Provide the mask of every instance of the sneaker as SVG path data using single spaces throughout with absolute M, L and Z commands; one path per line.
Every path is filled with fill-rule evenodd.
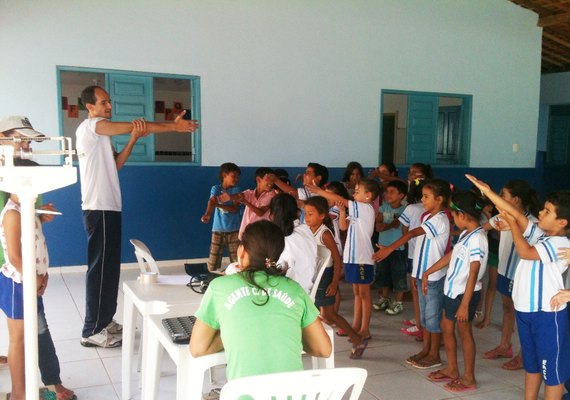
M 401 313 L 404 310 L 403 303 L 399 301 L 395 301 L 393 302 L 392 302 L 391 306 L 385 310 L 385 313 L 389 315 L 397 315 Z
M 98 333 L 86 338 L 81 337 L 80 343 L 82 346 L 89 347 L 93 347 L 112 348 L 116 347 L 121 346 L 122 342 L 121 338 L 114 336 L 108 332 L 106 328 Z
M 107 332 L 113 335 L 118 335 L 122 334 L 123 330 L 123 326 L 115 321 L 116 320 L 112 320 L 106 327 Z
M 373 308 L 376 310 L 381 311 L 387 309 L 390 305 L 390 299 L 388 298 L 380 297 L 378 301 L 373 304 Z

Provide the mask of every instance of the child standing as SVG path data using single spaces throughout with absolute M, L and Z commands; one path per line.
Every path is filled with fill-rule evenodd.
M 372 256 L 373 252 L 371 237 L 374 230 L 375 211 L 372 205 L 379 193 L 379 187 L 375 181 L 363 178 L 355 188 L 354 201 L 348 200 L 340 196 L 324 190 L 315 186 L 309 186 L 310 192 L 324 197 L 337 203 L 341 210 L 339 218 L 340 229 L 348 228 L 343 257 L 346 281 L 352 284 L 355 298 L 354 305 L 354 316 L 352 328 L 367 340 L 371 338 L 369 325 L 371 316 L 372 304 L 370 285 L 374 276 L 374 268 Z M 348 215 L 344 214 L 348 208 Z
M 208 261 L 208 271 L 220 270 L 224 247 L 226 247 L 231 262 L 237 262 L 237 249 L 239 245 L 238 233 L 240 225 L 240 211 L 238 202 L 230 199 L 224 202 L 220 200 L 221 195 L 225 193 L 231 196 L 240 192 L 238 185 L 237 187 L 241 170 L 235 163 L 225 163 L 220 166 L 219 177 L 221 184 L 212 186 L 206 211 L 201 218 L 201 222 L 206 223 L 210 221 L 212 213 L 214 214 L 209 260 Z
M 400 314 L 404 310 L 403 303 L 403 299 L 404 293 L 408 290 L 407 281 L 407 270 L 405 248 L 406 247 L 402 246 L 393 252 L 385 259 L 376 264 L 375 279 L 375 283 L 379 290 L 380 297 L 377 303 L 373 304 L 374 309 L 379 310 L 385 310 L 385 314 L 394 315 Z M 385 200 L 381 205 L 375 226 L 379 233 L 378 246 L 386 246 L 394 242 L 402 236 L 399 218 L 402 214 L 405 208 L 402 202 L 407 193 L 407 187 L 405 183 L 401 181 L 396 180 L 387 183 L 384 194 Z M 393 302 L 389 298 L 390 287 L 395 293 L 395 298 Z
M 410 183 L 407 198 L 408 205 L 405 209 L 399 220 L 402 225 L 402 233 L 404 234 L 411 230 L 415 229 L 421 225 L 421 218 L 425 211 L 421 202 L 424 179 L 416 179 Z M 406 320 L 403 322 L 408 327 L 401 328 L 401 332 L 407 335 L 416 337 L 416 340 L 423 341 L 423 329 L 421 325 L 421 321 L 418 294 L 418 289 L 416 279 L 412 274 L 413 266 L 413 259 L 417 237 L 408 240 L 408 248 L 407 271 L 409 278 L 409 286 L 411 290 L 414 309 L 414 321 Z
M 450 188 L 448 182 L 438 179 L 434 179 L 425 183 L 422 190 L 422 204 L 426 212 L 422 217 L 422 225 L 408 232 L 395 242 L 388 246 L 377 251 L 374 255 L 375 261 L 381 261 L 402 245 L 414 237 L 418 237 L 414 254 L 412 275 L 416 278 L 420 308 L 421 324 L 424 329 L 422 351 L 410 357 L 406 361 L 415 367 L 421 369 L 431 368 L 441 365 L 440 351 L 441 333 L 440 323 L 441 319 L 445 273 L 444 269 L 431 274 L 428 279 L 426 296 L 421 289 L 424 272 L 444 255 L 449 242 L 450 227 L 449 220 L 445 212 L 450 196 Z
M 520 261 L 515 273 L 512 293 L 522 351 L 523 363 L 525 371 L 525 399 L 537 399 L 543 379 L 546 385 L 544 393 L 545 400 L 562 398 L 564 382 L 570 377 L 570 331 L 566 305 L 552 309 L 551 300 L 564 287 L 562 275 L 567 269 L 566 261 L 557 254 L 561 249 L 570 247 L 570 241 L 566 236 L 568 231 L 570 218 L 570 192 L 564 191 L 554 192 L 548 195 L 543 210 L 539 213 L 538 224 L 533 223 L 513 205 L 492 191 L 488 185 L 472 176 L 465 175 L 472 183 L 502 211 L 500 217 L 510 226 L 513 239 Z
M 315 300 L 315 305 L 321 308 L 321 314 L 324 320 L 329 322 L 344 330 L 350 338 L 353 345 L 350 359 L 358 359 L 362 357 L 363 353 L 367 346 L 368 341 L 363 339 L 335 309 L 335 301 L 343 263 L 331 230 L 332 226 L 332 222 L 328 213 L 328 204 L 326 199 L 320 196 L 314 196 L 307 200 L 305 204 L 305 218 L 306 224 L 310 229 L 318 245 L 324 246 L 331 252 L 332 258 L 332 265 L 326 265 L 318 288 Z
M 11 399 L 16 400 L 26 399 L 25 388 L 24 331 L 22 268 L 21 221 L 18 197 L 12 193 L 0 216 L 0 235 L 5 261 L 0 270 L 0 307 L 7 316 L 8 328 L 10 339 L 9 343 L 8 362 L 12 384 Z M 62 385 L 59 362 L 45 316 L 42 296 L 47 286 L 49 261 L 46 243 L 43 233 L 40 219 L 36 216 L 35 223 L 35 236 L 38 306 L 38 336 L 39 366 L 44 384 L 55 386 L 57 398 L 61 400 L 72 400 L 76 398 L 73 392 Z
M 510 230 L 500 230 L 498 275 L 496 288 L 502 296 L 503 310 L 501 337 L 501 341 L 498 346 L 484 354 L 484 358 L 488 359 L 505 358 L 512 358 L 503 365 L 503 369 L 514 370 L 522 369 L 522 358 L 520 353 L 512 359 L 513 353 L 511 340 L 515 326 L 515 310 L 512 295 L 514 278 L 519 261 L 519 257 L 516 250 Z M 526 181 L 515 179 L 507 182 L 502 189 L 500 196 L 528 218 L 533 223 L 537 222 L 536 216 L 540 209 L 539 201 L 536 193 Z M 488 229 L 499 227 L 500 222 L 500 216 L 494 216 L 484 227 Z
M 225 194 L 220 197 L 220 201 L 236 200 L 242 203 L 246 206 L 242 219 L 238 235 L 238 239 L 240 239 L 246 226 L 251 223 L 260 220 L 269 219 L 269 205 L 272 199 L 275 195 L 275 191 L 273 191 L 273 180 L 271 177 L 273 173 L 272 169 L 265 167 L 261 167 L 256 170 L 255 174 L 256 184 L 256 188 L 243 191 L 242 193 L 230 196 Z
M 479 223 L 482 207 L 478 202 L 477 196 L 471 192 L 453 194 L 450 206 L 455 225 L 462 231 L 452 252 L 446 255 L 424 272 L 422 280 L 422 290 L 426 295 L 429 276 L 449 265 L 445 280 L 443 306 L 444 312 L 442 322 L 444 341 L 448 364 L 446 368 L 432 372 L 427 376 L 428 380 L 436 382 L 449 382 L 443 387 L 452 392 L 461 392 L 476 389 L 475 368 L 475 355 L 476 349 L 472 329 L 472 323 L 481 294 L 482 285 L 481 280 L 485 272 L 488 255 L 488 244 L 487 235 Z M 456 322 L 461 339 L 464 362 L 464 373 L 460 377 L 457 362 L 457 343 L 455 335 L 455 328 Z

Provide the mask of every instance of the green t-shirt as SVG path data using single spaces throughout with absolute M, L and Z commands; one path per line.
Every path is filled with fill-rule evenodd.
M 264 306 L 256 305 L 267 298 L 260 290 L 248 284 L 240 273 L 217 278 L 212 281 L 195 316 L 211 327 L 221 331 L 221 337 L 228 361 L 227 370 L 227 380 L 248 376 L 279 372 L 299 371 L 303 369 L 301 356 L 302 348 L 302 330 L 317 319 L 319 312 L 310 298 L 297 282 L 285 277 L 273 277 L 265 278 L 265 273 L 257 272 L 255 278 L 257 283 L 269 292 L 269 301 Z

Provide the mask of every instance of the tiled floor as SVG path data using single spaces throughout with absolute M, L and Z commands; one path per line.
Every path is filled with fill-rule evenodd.
M 432 383 L 424 379 L 428 372 L 414 369 L 404 362 L 405 358 L 418 351 L 420 345 L 411 338 L 400 334 L 401 321 L 412 316 L 409 305 L 402 315 L 392 317 L 376 311 L 372 319 L 372 340 L 362 360 L 354 361 L 349 359 L 350 345 L 344 338 L 335 338 L 336 367 L 357 366 L 367 368 L 369 375 L 361 399 L 403 400 L 420 398 L 425 400 L 438 399 L 519 399 L 523 397 L 523 371 L 512 372 L 501 369 L 502 360 L 482 360 L 483 353 L 498 344 L 500 336 L 499 325 L 501 306 L 498 300 L 494 308 L 493 324 L 484 331 L 475 329 L 477 348 L 476 372 L 479 385 L 477 390 L 458 395 L 443 390 L 443 384 Z M 120 398 L 121 386 L 121 349 L 106 349 L 84 348 L 79 343 L 84 307 L 84 272 L 61 272 L 57 268 L 51 275 L 45 299 L 46 313 L 61 365 L 61 376 L 64 384 L 74 390 L 80 400 L 100 399 L 111 400 Z M 175 398 L 175 368 L 173 363 L 165 356 L 160 385 L 160 399 L 170 400 Z M 351 289 L 346 285 L 342 289 L 345 298 L 341 311 L 349 321 L 352 314 Z M 3 314 L 0 318 L 0 354 L 6 354 L 8 339 L 5 319 Z M 7 367 L 3 365 L 0 369 L 0 394 L 10 391 L 10 381 Z M 122 280 L 134 280 L 138 274 L 137 269 L 125 269 L 122 273 Z M 117 320 L 122 322 L 122 291 L 119 297 Z M 165 273 L 183 273 L 181 268 L 166 268 Z M 132 387 L 138 388 L 138 381 Z M 140 393 L 133 397 L 139 399 Z

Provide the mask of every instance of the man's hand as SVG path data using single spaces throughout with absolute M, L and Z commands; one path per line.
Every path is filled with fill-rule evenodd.
M 175 119 L 173 124 L 174 128 L 173 130 L 179 132 L 194 132 L 198 129 L 199 125 L 198 120 L 186 120 L 182 118 L 186 114 L 186 110 L 183 110 Z
M 135 139 L 139 139 L 141 137 L 147 136 L 149 133 L 147 129 L 146 121 L 142 118 L 141 119 L 137 119 L 132 121 L 132 124 L 131 137 Z
M 43 223 L 50 222 L 54 219 L 55 215 L 51 214 L 41 214 L 40 217 L 40 221 Z M 57 211 L 55 207 L 54 207 L 52 203 L 48 203 L 41 206 L 40 205 L 40 209 L 44 210 L 53 211 Z

